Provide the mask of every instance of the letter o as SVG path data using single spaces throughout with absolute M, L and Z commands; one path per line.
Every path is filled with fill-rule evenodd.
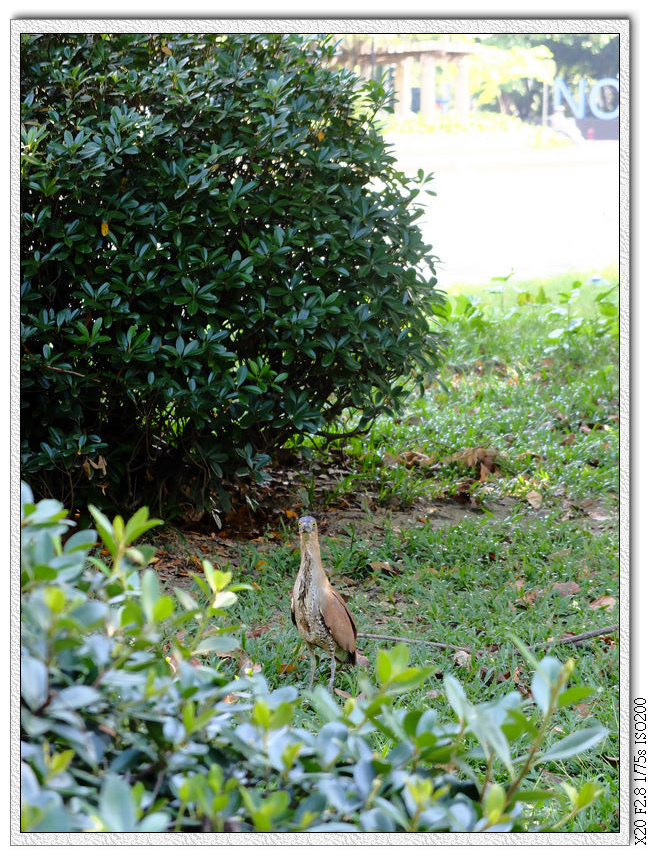
M 611 78 L 605 78 L 597 81 L 592 87 L 589 94 L 589 107 L 594 117 L 603 120 L 612 120 L 618 118 L 619 114 L 619 105 L 611 111 L 605 111 L 601 110 L 598 104 L 598 97 L 601 89 L 606 86 L 610 86 L 614 88 L 619 92 L 619 83 L 617 79 Z

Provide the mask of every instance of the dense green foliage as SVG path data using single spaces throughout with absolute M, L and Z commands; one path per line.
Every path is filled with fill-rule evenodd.
M 21 63 L 21 244 L 22 448 L 24 473 L 39 494 L 57 497 L 69 505 L 102 497 L 128 511 L 146 502 L 158 509 L 181 499 L 199 510 L 214 507 L 220 478 L 234 471 L 257 480 L 272 448 L 299 434 L 309 434 L 343 418 L 349 431 L 400 405 L 404 380 L 438 364 L 438 341 L 426 317 L 440 305 L 432 258 L 416 223 L 420 211 L 411 205 L 426 178 L 410 181 L 399 172 L 372 120 L 391 99 L 377 82 L 361 83 L 352 73 L 332 68 L 333 42 L 296 35 L 94 35 L 58 34 L 23 36 Z
M 271 692 L 262 674 L 230 681 L 217 657 L 237 643 L 223 617 L 245 586 L 230 585 L 231 576 L 205 562 L 193 593 L 174 587 L 175 597 L 162 592 L 156 572 L 146 566 L 153 549 L 132 546 L 154 524 L 143 507 L 126 524 L 118 516 L 112 523 L 93 508 L 97 530 L 108 556 L 90 556 L 97 534 L 89 530 L 74 533 L 61 503 L 49 499 L 35 503 L 27 486 L 22 489 L 21 634 L 21 830 L 37 832 L 88 831 L 535 831 L 561 827 L 602 792 L 591 780 L 581 786 L 530 777 L 534 768 L 555 765 L 601 742 L 607 731 L 600 725 L 587 726 L 547 743 L 557 710 L 589 697 L 592 688 L 567 685 L 575 664 L 547 656 L 538 663 L 523 646 L 519 648 L 533 672 L 530 700 L 516 692 L 473 705 L 456 677 L 445 676 L 445 691 L 456 720 L 443 721 L 435 708 L 406 709 L 399 702 L 430 679 L 433 667 L 409 667 L 406 647 L 376 653 L 375 685 L 367 674 L 359 676 L 360 696 L 341 705 L 321 688 L 305 695 L 319 719 L 315 729 L 295 723 L 302 697 L 291 683 Z M 546 824 L 537 809 L 551 799 L 562 803 L 562 817 Z

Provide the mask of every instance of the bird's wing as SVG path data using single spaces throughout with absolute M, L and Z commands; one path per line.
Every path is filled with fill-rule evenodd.
M 343 649 L 352 655 L 355 653 L 357 628 L 354 620 L 345 602 L 339 593 L 330 586 L 321 607 L 321 611 L 324 621 L 336 643 Z

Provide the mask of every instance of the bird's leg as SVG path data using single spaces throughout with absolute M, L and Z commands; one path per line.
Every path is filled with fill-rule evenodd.
M 332 693 L 336 667 L 336 658 L 334 649 L 332 646 L 331 655 L 331 669 L 328 690 Z
M 310 674 L 308 686 L 308 690 L 311 690 L 313 686 L 313 682 L 316 666 L 316 657 L 313 650 L 309 645 L 308 650 L 310 658 Z

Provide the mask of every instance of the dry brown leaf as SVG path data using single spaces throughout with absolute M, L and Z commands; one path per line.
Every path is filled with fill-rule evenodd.
M 543 502 L 543 497 L 538 491 L 532 490 L 527 493 L 526 498 L 529 503 L 535 509 L 539 509 Z
M 599 509 L 595 509 L 587 512 L 588 517 L 595 521 L 607 521 L 611 516 L 604 511 Z
M 247 638 L 256 638 L 260 636 L 264 633 L 270 630 L 270 625 L 264 625 L 253 629 L 247 632 Z
M 399 573 L 398 570 L 387 561 L 374 561 L 369 563 L 369 567 L 371 568 L 373 572 L 378 573 L 376 572 L 383 573 L 389 575 L 396 575 Z
M 615 607 L 616 603 L 616 599 L 609 595 L 604 595 L 590 602 L 589 606 L 593 609 L 598 609 L 603 608 L 611 610 Z
M 352 695 L 348 692 L 338 688 L 339 687 L 334 687 L 334 693 L 335 693 L 344 699 L 347 699 L 352 698 Z
M 583 718 L 588 716 L 591 712 L 591 703 L 579 703 L 574 706 L 574 711 L 578 712 Z
M 538 596 L 543 594 L 537 590 L 529 590 L 531 591 L 523 592 L 515 601 L 515 605 L 519 607 L 528 607 L 532 606 Z
M 429 466 L 435 462 L 435 458 L 420 452 L 414 451 L 409 451 L 399 455 L 398 462 L 403 464 L 410 468 L 414 466 Z
M 574 442 L 576 437 L 575 433 L 571 433 L 565 437 L 561 442 L 562 443 L 560 444 L 565 446 L 570 444 Z
M 467 651 L 459 650 L 454 653 L 454 661 L 455 665 L 466 668 L 470 667 L 471 660 L 471 656 Z
M 566 582 L 553 582 L 553 588 L 559 595 L 564 596 L 572 595 L 580 591 L 580 586 L 573 581 Z
M 368 667 L 370 664 L 370 660 L 357 649 L 356 654 L 357 665 L 361 667 Z
M 280 674 L 284 674 L 290 672 L 298 670 L 298 666 L 292 662 L 279 665 L 277 669 Z

